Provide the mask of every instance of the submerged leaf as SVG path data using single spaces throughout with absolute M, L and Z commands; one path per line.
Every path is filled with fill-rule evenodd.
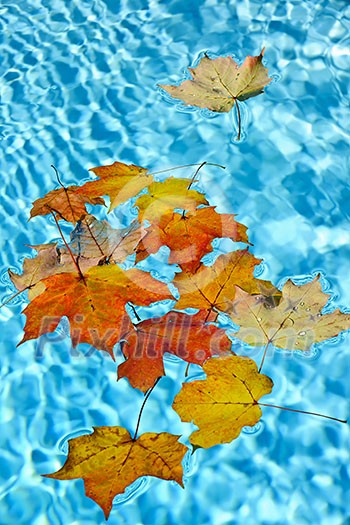
M 82 478 L 84 482 L 86 495 L 97 503 L 102 509 L 107 520 L 111 511 L 114 497 L 118 494 L 123 493 L 128 486 L 141 476 L 152 476 L 166 480 L 173 480 L 183 487 L 182 477 L 183 473 L 181 462 L 188 449 L 182 444 L 178 442 L 179 436 L 164 432 L 159 434 L 153 433 L 145 433 L 136 440 L 132 439 L 129 432 L 122 427 L 116 426 L 114 427 L 94 427 L 93 434 L 80 436 L 69 440 L 69 448 L 68 457 L 64 466 L 55 473 L 45 475 L 45 477 L 63 480 Z
M 163 355 L 167 352 L 171 353 L 188 362 L 202 365 L 205 360 L 212 356 L 230 352 L 232 344 L 224 331 L 212 324 L 206 324 L 207 311 L 193 315 L 177 312 L 170 312 L 162 317 L 145 320 L 130 329 L 122 338 L 125 342 L 123 346 L 123 353 L 126 358 L 125 362 L 120 364 L 118 368 L 118 379 L 126 376 L 132 386 L 145 392 L 154 385 L 157 379 L 165 374 L 163 363 Z
M 200 428 L 190 436 L 190 441 L 194 447 L 208 448 L 219 444 L 228 443 L 237 438 L 244 426 L 254 426 L 259 420 L 262 414 L 258 401 L 261 397 L 271 392 L 273 385 L 272 379 L 259 373 L 255 362 L 249 358 L 232 355 L 209 359 L 203 366 L 207 378 L 203 380 L 197 380 L 183 384 L 180 392 L 175 398 L 173 407 L 183 422 L 192 422 Z
M 113 229 L 108 222 L 104 220 L 98 220 L 90 214 L 77 223 L 75 230 L 71 234 L 70 248 L 75 256 L 79 257 L 79 263 L 84 259 L 96 259 L 100 264 L 104 262 L 113 263 L 119 263 L 124 261 L 128 255 L 132 254 L 144 235 L 137 221 L 128 227 L 123 229 Z
M 330 297 L 322 291 L 318 275 L 312 282 L 299 286 L 295 285 L 291 280 L 287 281 L 282 290 L 282 297 L 278 306 L 274 308 L 267 304 L 262 296 L 252 296 L 237 288 L 236 296 L 229 313 L 235 324 L 240 325 L 240 330 L 234 336 L 254 346 L 261 346 L 271 342 L 275 347 L 293 350 L 308 350 L 312 344 L 337 336 L 342 331 L 350 329 L 350 313 L 344 314 L 339 310 L 326 314 L 320 313 Z
M 60 251 L 56 243 L 52 243 L 33 246 L 29 246 L 37 251 L 36 257 L 32 258 L 25 258 L 23 264 L 23 271 L 21 275 L 9 270 L 8 271 L 11 280 L 18 291 L 29 290 L 28 296 L 30 301 L 31 300 L 38 295 L 46 288 L 40 281 L 51 275 L 62 272 L 63 265 L 61 264 Z M 74 271 L 74 264 L 72 260 L 67 272 Z
M 136 222 L 129 227 L 121 230 L 114 229 L 105 221 L 99 221 L 91 215 L 87 215 L 77 223 L 76 227 L 71 234 L 71 241 L 69 245 L 74 256 L 78 262 L 80 268 L 83 273 L 91 267 L 107 263 L 119 263 L 124 261 L 128 255 L 132 254 L 144 235 L 143 231 Z M 11 280 L 19 291 L 29 290 L 28 295 L 29 301 L 33 299 L 45 290 L 45 286 L 42 281 L 48 277 L 62 273 L 76 272 L 76 267 L 66 247 L 58 247 L 55 243 L 30 246 L 38 252 L 37 256 L 33 258 L 25 258 L 23 265 L 23 273 L 19 275 L 10 270 L 8 272 Z

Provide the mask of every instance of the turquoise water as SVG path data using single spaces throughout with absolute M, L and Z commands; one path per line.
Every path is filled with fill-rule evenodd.
M 56 186 L 51 164 L 56 165 L 66 185 L 89 179 L 88 168 L 117 160 L 142 165 L 154 171 L 177 165 L 207 161 L 225 165 L 227 169 L 206 168 L 201 175 L 201 187 L 221 212 L 238 213 L 238 219 L 248 226 L 254 254 L 264 259 L 262 277 L 281 285 L 289 276 L 306 280 L 321 271 L 325 288 L 332 294 L 331 308 L 350 305 L 350 281 L 348 88 L 350 8 L 347 1 L 296 1 L 280 2 L 200 0 L 196 1 L 119 1 L 18 0 L 0 5 L 1 145 L 1 280 L 4 299 L 13 293 L 5 269 L 20 270 L 24 257 L 32 253 L 26 245 L 48 242 L 58 237 L 54 223 L 42 217 L 27 223 L 31 202 Z M 17 348 L 25 319 L 20 313 L 27 300 L 23 296 L 1 309 L 0 524 L 90 525 L 104 523 L 103 513 L 96 504 L 84 496 L 83 481 L 58 482 L 40 477 L 41 473 L 52 472 L 64 463 L 68 439 L 90 430 L 93 425 L 121 425 L 134 430 L 142 395 L 129 388 L 127 381 L 116 382 L 115 365 L 106 357 L 71 352 L 65 323 L 61 325 L 60 336 L 46 341 L 38 348 L 34 341 Z M 150 478 L 137 481 L 126 494 L 116 498 L 109 523 L 135 525 L 171 524 L 220 525 L 288 524 L 293 525 L 344 525 L 349 517 L 349 426 L 325 420 L 266 408 L 261 422 L 230 445 L 218 446 L 185 459 L 185 491 L 173 483 Z M 240 61 L 248 54 L 257 54 L 266 45 L 265 63 L 274 79 L 264 94 L 243 104 L 244 141 L 236 143 L 234 114 L 215 115 L 183 106 L 162 96 L 155 84 L 181 81 L 187 67 L 206 51 L 214 55 L 231 54 Z M 278 351 L 267 360 L 263 371 L 272 377 L 276 386 L 265 402 L 328 414 L 344 419 L 349 416 L 349 333 L 314 348 L 307 357 Z M 139 431 L 166 431 L 187 435 L 190 431 L 168 407 L 179 388 L 186 366 L 171 359 L 166 362 L 168 375 L 151 395 Z M 127 205 L 112 221 L 124 223 L 131 213 Z M 162 272 L 160 256 L 149 264 Z M 219 242 L 217 250 L 231 249 L 225 242 Z

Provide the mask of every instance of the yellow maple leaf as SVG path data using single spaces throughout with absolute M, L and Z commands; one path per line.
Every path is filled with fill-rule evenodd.
M 147 169 L 134 165 L 129 165 L 119 162 L 115 162 L 110 165 L 97 167 L 89 169 L 100 179 L 87 182 L 77 190 L 77 193 L 94 197 L 108 195 L 110 198 L 110 205 L 109 212 L 120 204 L 137 195 L 143 189 L 152 183 L 154 179 L 152 175 L 148 173 Z
M 229 112 L 237 100 L 242 101 L 255 96 L 263 92 L 263 88 L 273 80 L 268 77 L 268 71 L 262 64 L 262 60 L 264 53 L 264 48 L 258 56 L 248 56 L 240 67 L 230 56 L 210 59 L 206 54 L 201 60 L 198 66 L 194 68 L 188 68 L 193 80 L 186 80 L 177 86 L 171 85 L 160 85 L 160 87 L 169 93 L 172 97 L 180 99 L 189 105 L 209 109 L 216 112 Z
M 201 265 L 195 274 L 183 272 L 177 274 L 173 282 L 178 289 L 180 294 L 180 298 L 176 304 L 177 309 L 191 308 L 206 309 L 215 309 L 225 312 L 230 309 L 236 293 L 236 285 L 250 293 L 255 294 L 275 294 L 280 295 L 280 292 L 273 287 L 271 283 L 261 280 L 255 278 L 253 274 L 255 267 L 262 261 L 256 258 L 246 250 L 237 250 L 237 251 L 219 256 L 212 266 L 207 266 Z
M 203 368 L 207 376 L 206 379 L 184 383 L 180 392 L 175 398 L 173 407 L 184 422 L 192 422 L 200 428 L 190 436 L 190 443 L 196 447 L 208 448 L 219 444 L 228 443 L 238 437 L 243 427 L 256 425 L 262 414 L 258 401 L 263 396 L 271 392 L 273 385 L 272 379 L 259 373 L 255 362 L 247 357 L 232 355 L 211 358 L 204 363 Z
M 180 436 L 165 433 L 145 433 L 136 440 L 132 439 L 130 434 L 125 428 L 117 426 L 111 427 L 95 427 L 93 434 L 80 436 L 69 440 L 69 448 L 68 457 L 63 467 L 55 473 L 44 475 L 47 477 L 62 480 L 67 480 L 80 478 L 84 480 L 86 495 L 95 501 L 102 509 L 107 520 L 110 513 L 115 495 L 123 493 L 128 486 L 141 476 L 152 476 L 167 480 L 173 480 L 183 487 L 182 477 L 183 473 L 181 462 L 188 448 L 177 441 Z
M 158 220 L 164 215 L 177 208 L 192 211 L 192 212 L 201 204 L 208 204 L 205 195 L 188 187 L 194 182 L 192 179 L 182 179 L 170 177 L 164 181 L 151 183 L 148 187 L 148 193 L 139 197 L 134 204 L 139 208 L 139 221 L 147 220 L 151 222 Z

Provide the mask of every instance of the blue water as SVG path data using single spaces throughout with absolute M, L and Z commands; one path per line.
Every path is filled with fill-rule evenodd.
M 32 253 L 26 245 L 48 242 L 59 237 L 53 223 L 41 217 L 27 223 L 31 202 L 56 186 L 51 164 L 56 165 L 66 185 L 89 179 L 88 168 L 118 160 L 145 166 L 154 171 L 177 165 L 207 161 L 227 165 L 226 173 L 214 167 L 202 171 L 199 184 L 220 212 L 237 213 L 240 221 L 248 225 L 254 254 L 264 259 L 262 277 L 279 284 L 289 277 L 308 278 L 321 271 L 325 287 L 332 295 L 332 307 L 350 307 L 350 279 L 348 89 L 350 9 L 347 1 L 182 0 L 79 0 L 34 0 L 3 1 L 0 8 L 1 145 L 1 280 L 4 299 L 12 293 L 5 269 L 20 270 L 24 257 Z M 1 310 L 0 525 L 90 525 L 104 523 L 103 513 L 95 503 L 84 496 L 83 481 L 56 482 L 39 476 L 62 466 L 67 450 L 67 439 L 89 431 L 93 425 L 123 425 L 133 431 L 143 395 L 132 390 L 125 380 L 116 383 L 115 366 L 108 357 L 71 354 L 66 324 L 61 325 L 59 336 L 45 342 L 39 353 L 35 341 L 16 348 L 22 336 L 24 316 L 19 315 L 27 299 L 22 296 Z M 133 525 L 249 525 L 264 524 L 317 525 L 344 525 L 349 517 L 349 426 L 325 420 L 266 408 L 261 422 L 230 445 L 218 446 L 186 458 L 186 490 L 173 483 L 150 478 L 139 480 L 127 494 L 116 498 L 109 523 Z M 237 144 L 233 113 L 216 115 L 183 106 L 162 96 L 155 84 L 176 82 L 184 78 L 186 67 L 194 63 L 203 52 L 234 55 L 240 61 L 248 54 L 257 54 L 266 45 L 265 62 L 275 81 L 266 88 L 266 93 L 243 104 L 244 140 Z M 308 357 L 278 351 L 267 360 L 263 371 L 272 377 L 276 386 L 266 402 L 329 414 L 341 418 L 349 417 L 349 333 L 313 349 Z M 141 431 L 165 431 L 189 435 L 189 425 L 182 424 L 169 407 L 185 373 L 185 364 L 167 360 L 167 375 L 152 394 L 142 420 Z M 123 223 L 130 214 L 127 205 L 112 220 Z M 161 257 L 155 257 L 151 266 L 161 269 Z M 218 250 L 230 249 L 226 242 L 219 242 Z

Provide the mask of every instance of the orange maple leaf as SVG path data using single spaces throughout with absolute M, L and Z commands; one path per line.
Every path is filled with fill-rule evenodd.
M 214 238 L 226 237 L 238 242 L 248 243 L 247 230 L 246 226 L 235 221 L 234 215 L 217 213 L 214 207 L 207 206 L 185 214 L 176 213 L 172 211 L 161 216 L 159 220 L 152 223 L 150 227 L 146 229 L 147 233 L 138 246 L 137 251 L 136 262 L 141 261 L 149 255 L 157 252 L 161 246 L 165 245 L 170 248 L 169 264 L 178 263 L 182 270 L 193 273 L 198 267 L 202 257 L 213 249 L 211 244 Z
M 164 375 L 163 355 L 167 352 L 171 353 L 190 363 L 201 364 L 211 356 L 230 352 L 232 344 L 225 331 L 212 324 L 206 323 L 207 313 L 206 311 L 191 315 L 173 311 L 159 318 L 149 319 L 141 322 L 135 326 L 131 326 L 127 333 L 123 335 L 123 353 L 127 360 L 118 366 L 118 379 L 126 376 L 132 386 L 145 392 L 154 385 L 157 379 Z
M 143 306 L 147 306 L 154 302 L 173 298 L 166 284 L 156 280 L 148 273 L 137 269 L 123 270 L 116 265 L 91 267 L 82 277 L 75 273 L 65 273 L 52 276 L 42 280 L 46 290 L 33 300 L 25 309 L 23 313 L 28 317 L 24 330 L 24 336 L 20 344 L 28 340 L 36 338 L 43 334 L 53 332 L 63 316 L 67 316 L 70 322 L 70 330 L 73 346 L 83 342 L 91 344 L 95 349 L 107 351 L 113 357 L 113 347 L 120 340 L 120 336 L 125 330 L 125 323 L 128 318 L 124 306 L 129 302 Z
M 97 196 L 90 195 L 84 192 L 81 187 L 72 185 L 68 187 L 63 187 L 49 192 L 42 198 L 37 199 L 33 204 L 30 214 L 30 218 L 37 216 L 47 215 L 51 213 L 57 214 L 58 218 L 65 220 L 74 224 L 78 222 L 87 212 L 85 205 L 87 203 L 94 205 L 99 204 L 105 204 L 103 199 Z
M 123 493 L 126 487 L 142 476 L 152 476 L 166 480 L 174 480 L 183 488 L 182 476 L 183 472 L 181 461 L 188 450 L 186 446 L 178 442 L 180 436 L 167 433 L 144 433 L 136 440 L 132 439 L 129 432 L 122 427 L 116 426 L 114 427 L 94 427 L 94 434 L 79 436 L 68 441 L 69 448 L 68 457 L 64 466 L 54 474 L 46 474 L 45 477 L 61 480 L 67 480 L 80 478 L 84 480 L 86 495 L 97 503 L 102 509 L 107 520 L 110 513 L 115 495 Z

